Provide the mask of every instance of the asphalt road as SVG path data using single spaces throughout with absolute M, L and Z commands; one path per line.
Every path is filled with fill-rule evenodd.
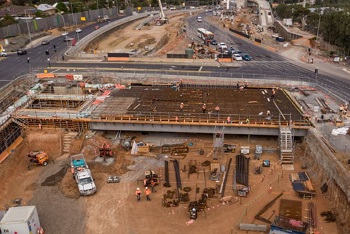
M 195 16 L 189 18 L 187 32 L 190 37 L 200 39 L 196 37 L 197 27 L 203 27 L 215 33 L 215 37 L 217 41 L 223 41 L 228 45 L 238 49 L 253 56 L 254 61 L 242 61 L 240 67 L 233 67 L 216 64 L 210 66 L 167 64 L 161 64 L 111 63 L 106 62 L 98 63 L 61 63 L 61 58 L 64 51 L 68 48 L 62 37 L 54 38 L 49 45 L 36 47 L 28 50 L 28 55 L 19 56 L 15 55 L 11 55 L 6 59 L 0 62 L 0 70 L 2 74 L 0 82 L 0 88 L 12 80 L 20 72 L 25 73 L 37 67 L 43 68 L 49 66 L 47 58 L 50 58 L 50 64 L 54 70 L 69 68 L 79 68 L 86 71 L 90 71 L 94 69 L 123 72 L 132 71 L 136 73 L 161 73 L 181 75 L 188 75 L 206 77 L 225 77 L 253 79 L 277 79 L 307 81 L 313 81 L 323 88 L 328 89 L 346 101 L 350 100 L 350 80 L 339 78 L 336 74 L 332 75 L 318 73 L 316 75 L 314 70 L 301 65 L 276 53 L 255 45 L 249 41 L 244 40 L 231 34 L 208 21 L 202 13 L 203 23 L 198 23 Z M 96 24 L 85 27 L 78 37 L 81 38 L 93 31 Z M 76 32 L 70 32 L 69 37 L 77 37 Z M 50 56 L 45 56 L 45 50 L 49 48 Z M 57 52 L 54 52 L 53 45 L 56 44 Z M 27 63 L 27 57 L 30 57 L 30 64 Z
M 3 58 L 0 62 L 0 87 L 4 86 L 13 80 L 20 75 L 28 73 L 39 68 L 48 67 L 49 63 L 48 58 L 50 58 L 50 62 L 51 64 L 59 60 L 61 61 L 63 53 L 70 47 L 71 43 L 64 42 L 64 38 L 62 35 L 51 40 L 49 45 L 41 45 L 28 49 L 27 50 L 28 54 L 26 55 L 8 54 L 8 58 Z M 95 30 L 95 26 L 98 25 L 102 27 L 108 23 L 106 22 L 102 23 L 95 23 L 82 28 L 82 32 L 78 34 L 75 31 L 69 32 L 68 36 L 74 38 L 78 41 L 78 36 L 80 40 L 81 39 Z M 127 16 L 120 16 L 110 20 L 113 22 Z M 49 50 L 49 55 L 46 55 L 46 50 Z M 26 61 L 29 56 L 29 63 Z M 54 48 L 54 44 L 56 47 L 56 53 Z

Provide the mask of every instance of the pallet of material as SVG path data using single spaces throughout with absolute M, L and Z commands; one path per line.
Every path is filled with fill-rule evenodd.
M 144 145 L 146 146 L 138 146 L 138 153 L 146 153 L 150 152 L 150 146 L 148 145 Z
M 308 191 L 315 192 L 315 189 L 314 189 L 312 184 L 310 180 L 305 181 L 303 182 L 304 188 Z

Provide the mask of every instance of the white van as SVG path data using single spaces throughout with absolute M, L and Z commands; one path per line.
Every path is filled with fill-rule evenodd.
M 197 18 L 197 22 L 202 22 L 202 17 L 198 16 Z

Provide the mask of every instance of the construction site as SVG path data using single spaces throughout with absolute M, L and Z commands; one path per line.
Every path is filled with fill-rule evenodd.
M 12 111 L 2 126 L 1 187 L 7 194 L 0 199 L 4 210 L 16 205 L 11 202 L 20 198 L 21 205 L 37 205 L 42 227 L 49 233 L 62 233 L 68 231 L 68 223 L 84 222 L 85 226 L 74 228 L 75 233 L 97 233 L 101 230 L 116 230 L 124 233 L 144 230 L 160 232 L 186 232 L 189 224 L 193 233 L 217 232 L 218 225 L 207 226 L 206 222 L 219 223 L 224 233 L 253 231 L 266 232 L 279 229 L 298 230 L 302 233 L 322 231 L 318 233 L 342 233 L 335 221 L 346 220 L 347 213 L 338 214 L 324 196 L 339 196 L 341 189 L 335 182 L 329 182 L 323 169 L 324 165 L 315 165 L 321 154 L 324 162 L 329 168 L 334 157 L 325 153 L 329 147 L 317 134 L 309 105 L 316 100 L 324 104 L 325 120 L 332 114 L 335 104 L 310 86 L 261 86 L 252 81 L 228 80 L 223 79 L 220 85 L 208 80 L 205 85 L 194 79 L 166 79 L 162 82 L 136 79 L 122 85 L 110 77 L 107 83 L 104 76 L 95 84 L 90 83 L 88 77 L 79 82 L 61 77 L 27 86 L 28 78 L 19 84 L 4 91 L 3 100 L 15 100 L 10 109 L 3 104 L 3 112 Z M 94 184 L 91 191 L 94 195 L 78 188 L 70 170 L 70 158 L 77 154 L 82 155 Z M 140 188 L 143 194 L 146 186 L 153 189 L 148 202 L 144 193 L 139 203 L 136 199 L 135 189 Z M 345 155 L 338 154 L 339 161 L 346 167 Z M 345 192 L 336 202 L 345 202 Z M 338 188 L 339 194 L 330 193 L 330 189 Z M 151 211 L 160 215 L 144 216 Z M 13 176 L 13 170 L 24 172 Z M 57 226 L 58 221 L 66 224 Z
M 2 89 L 0 99 L 1 121 L 0 134 L 0 190 L 5 192 L 0 196 L 0 221 L 5 212 L 17 207 L 36 206 L 40 225 L 47 233 L 169 233 L 350 233 L 349 157 L 346 148 L 350 134 L 340 134 L 334 138 L 330 138 L 332 129 L 341 128 L 349 124 L 349 117 L 339 112 L 339 101 L 316 89 L 312 83 L 297 81 L 275 81 L 250 79 L 202 77 L 161 75 L 150 76 L 140 73 L 68 72 L 42 78 L 29 74 L 18 79 Z M 103 45 L 115 49 L 118 43 L 124 49 L 145 48 L 146 44 L 150 47 L 163 36 L 160 28 L 157 34 L 148 37 L 149 41 L 140 45 L 133 42 L 132 37 L 118 31 L 116 35 L 126 35 L 128 42 L 124 37 L 91 46 L 90 50 L 106 50 Z M 187 37 L 179 48 L 173 39 L 151 56 L 163 55 L 167 52 L 187 48 L 190 41 Z M 174 40 L 176 32 L 183 26 L 180 22 L 178 27 L 170 33 Z M 166 20 L 164 15 L 154 23 L 162 25 Z

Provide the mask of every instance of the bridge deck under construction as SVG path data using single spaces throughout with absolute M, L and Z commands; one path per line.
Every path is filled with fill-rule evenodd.
M 62 89 L 57 93 L 54 88 L 50 85 L 50 94 L 40 93 L 32 97 L 25 107 L 18 110 L 14 116 L 17 121 L 27 126 L 34 126 L 64 128 L 82 128 L 89 127 L 95 129 L 103 123 L 108 124 L 101 130 L 117 130 L 121 124 L 134 124 L 130 130 L 135 130 L 142 125 L 173 125 L 178 126 L 182 125 L 205 126 L 215 126 L 220 125 L 228 127 L 271 128 L 277 128 L 281 125 L 293 124 L 295 129 L 308 129 L 310 124 L 285 90 L 281 89 L 275 89 L 275 94 L 272 98 L 272 87 L 242 87 L 193 85 L 149 85 L 136 84 L 123 88 L 86 88 L 70 87 L 78 90 L 67 92 L 70 94 L 62 94 Z M 151 128 L 155 130 L 163 131 L 161 128 Z M 207 107 L 203 111 L 203 103 Z M 171 131 L 167 127 L 164 131 Z M 217 105 L 221 110 L 216 110 Z M 125 127 L 118 130 L 125 130 Z M 146 130 L 141 128 L 138 130 Z

